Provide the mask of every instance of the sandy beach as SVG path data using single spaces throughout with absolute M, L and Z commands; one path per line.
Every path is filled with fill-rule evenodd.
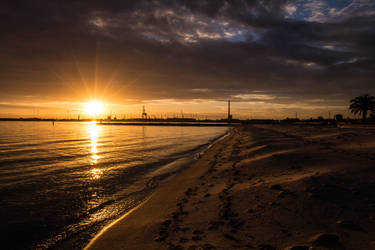
M 150 198 L 99 233 L 86 248 L 91 249 L 291 249 L 375 249 L 375 130 L 368 129 L 340 128 L 315 126 L 265 125 L 257 125 L 234 128 L 227 137 L 214 145 L 196 162 L 178 174 L 162 182 Z

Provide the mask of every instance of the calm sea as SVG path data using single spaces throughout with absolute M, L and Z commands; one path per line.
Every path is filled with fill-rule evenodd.
M 3 249 L 66 248 L 82 248 L 94 234 L 104 226 L 146 198 L 157 185 L 158 181 L 185 164 L 194 154 L 225 133 L 228 128 L 218 127 L 162 127 L 140 126 L 108 126 L 85 122 L 55 122 L 54 126 L 49 122 L 0 122 L 0 241 Z

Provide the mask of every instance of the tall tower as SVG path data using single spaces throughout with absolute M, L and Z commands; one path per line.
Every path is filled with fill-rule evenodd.
M 231 121 L 232 117 L 232 115 L 230 113 L 230 100 L 228 100 L 228 121 Z
M 142 119 L 147 119 L 147 115 L 144 104 L 143 106 L 142 113 Z

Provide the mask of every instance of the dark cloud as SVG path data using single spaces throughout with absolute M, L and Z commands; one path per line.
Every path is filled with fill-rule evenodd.
M 7 99 L 31 95 L 47 96 L 53 98 L 73 99 L 85 95 L 112 95 L 116 100 L 129 99 L 213 99 L 222 100 L 230 96 L 237 101 L 255 101 L 238 97 L 249 97 L 258 91 L 273 97 L 264 101 L 278 103 L 292 103 L 305 100 L 324 100 L 318 103 L 324 105 L 333 100 L 337 103 L 346 103 L 348 98 L 364 92 L 375 93 L 373 81 L 375 74 L 375 22 L 374 5 L 369 1 L 355 0 L 342 6 L 332 5 L 331 1 L 299 1 L 281 0 L 273 1 L 217 0 L 183 1 L 179 0 L 153 1 L 41 1 L 6 1 L 1 4 L 0 43 L 1 60 L 0 65 L 0 98 Z

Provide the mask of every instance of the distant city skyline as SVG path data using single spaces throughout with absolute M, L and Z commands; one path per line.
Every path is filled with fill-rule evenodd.
M 87 113 L 84 108 L 85 103 L 79 104 L 71 104 L 70 109 L 50 108 L 43 108 L 38 106 L 30 107 L 23 113 L 10 114 L 1 114 L 0 118 L 26 118 L 71 119 L 94 119 L 105 119 L 109 116 L 118 119 L 129 119 L 142 118 L 142 107 L 145 106 L 148 118 L 177 118 L 216 119 L 225 119 L 228 117 L 227 108 L 227 102 L 220 102 L 210 103 L 210 106 L 204 105 L 204 109 L 202 109 L 200 103 L 194 104 L 198 107 L 189 108 L 197 111 L 195 112 L 183 109 L 177 111 L 176 106 L 187 108 L 185 102 L 178 105 L 173 105 L 176 111 L 168 110 L 169 104 L 162 105 L 158 104 L 150 104 L 146 105 L 142 104 L 123 105 L 113 104 L 104 104 L 104 109 L 100 114 L 92 115 Z M 249 111 L 246 103 L 232 103 L 231 108 L 231 114 L 234 119 L 279 119 L 292 118 L 307 119 L 311 118 L 315 119 L 320 116 L 324 118 L 333 118 L 335 114 L 340 114 L 344 117 L 356 118 L 348 109 L 343 112 L 339 109 L 332 109 L 328 111 L 321 109 L 314 110 L 311 112 L 304 112 L 304 110 L 296 108 L 284 113 L 279 113 L 275 110 L 257 110 Z M 212 109 L 204 110 L 211 107 Z

